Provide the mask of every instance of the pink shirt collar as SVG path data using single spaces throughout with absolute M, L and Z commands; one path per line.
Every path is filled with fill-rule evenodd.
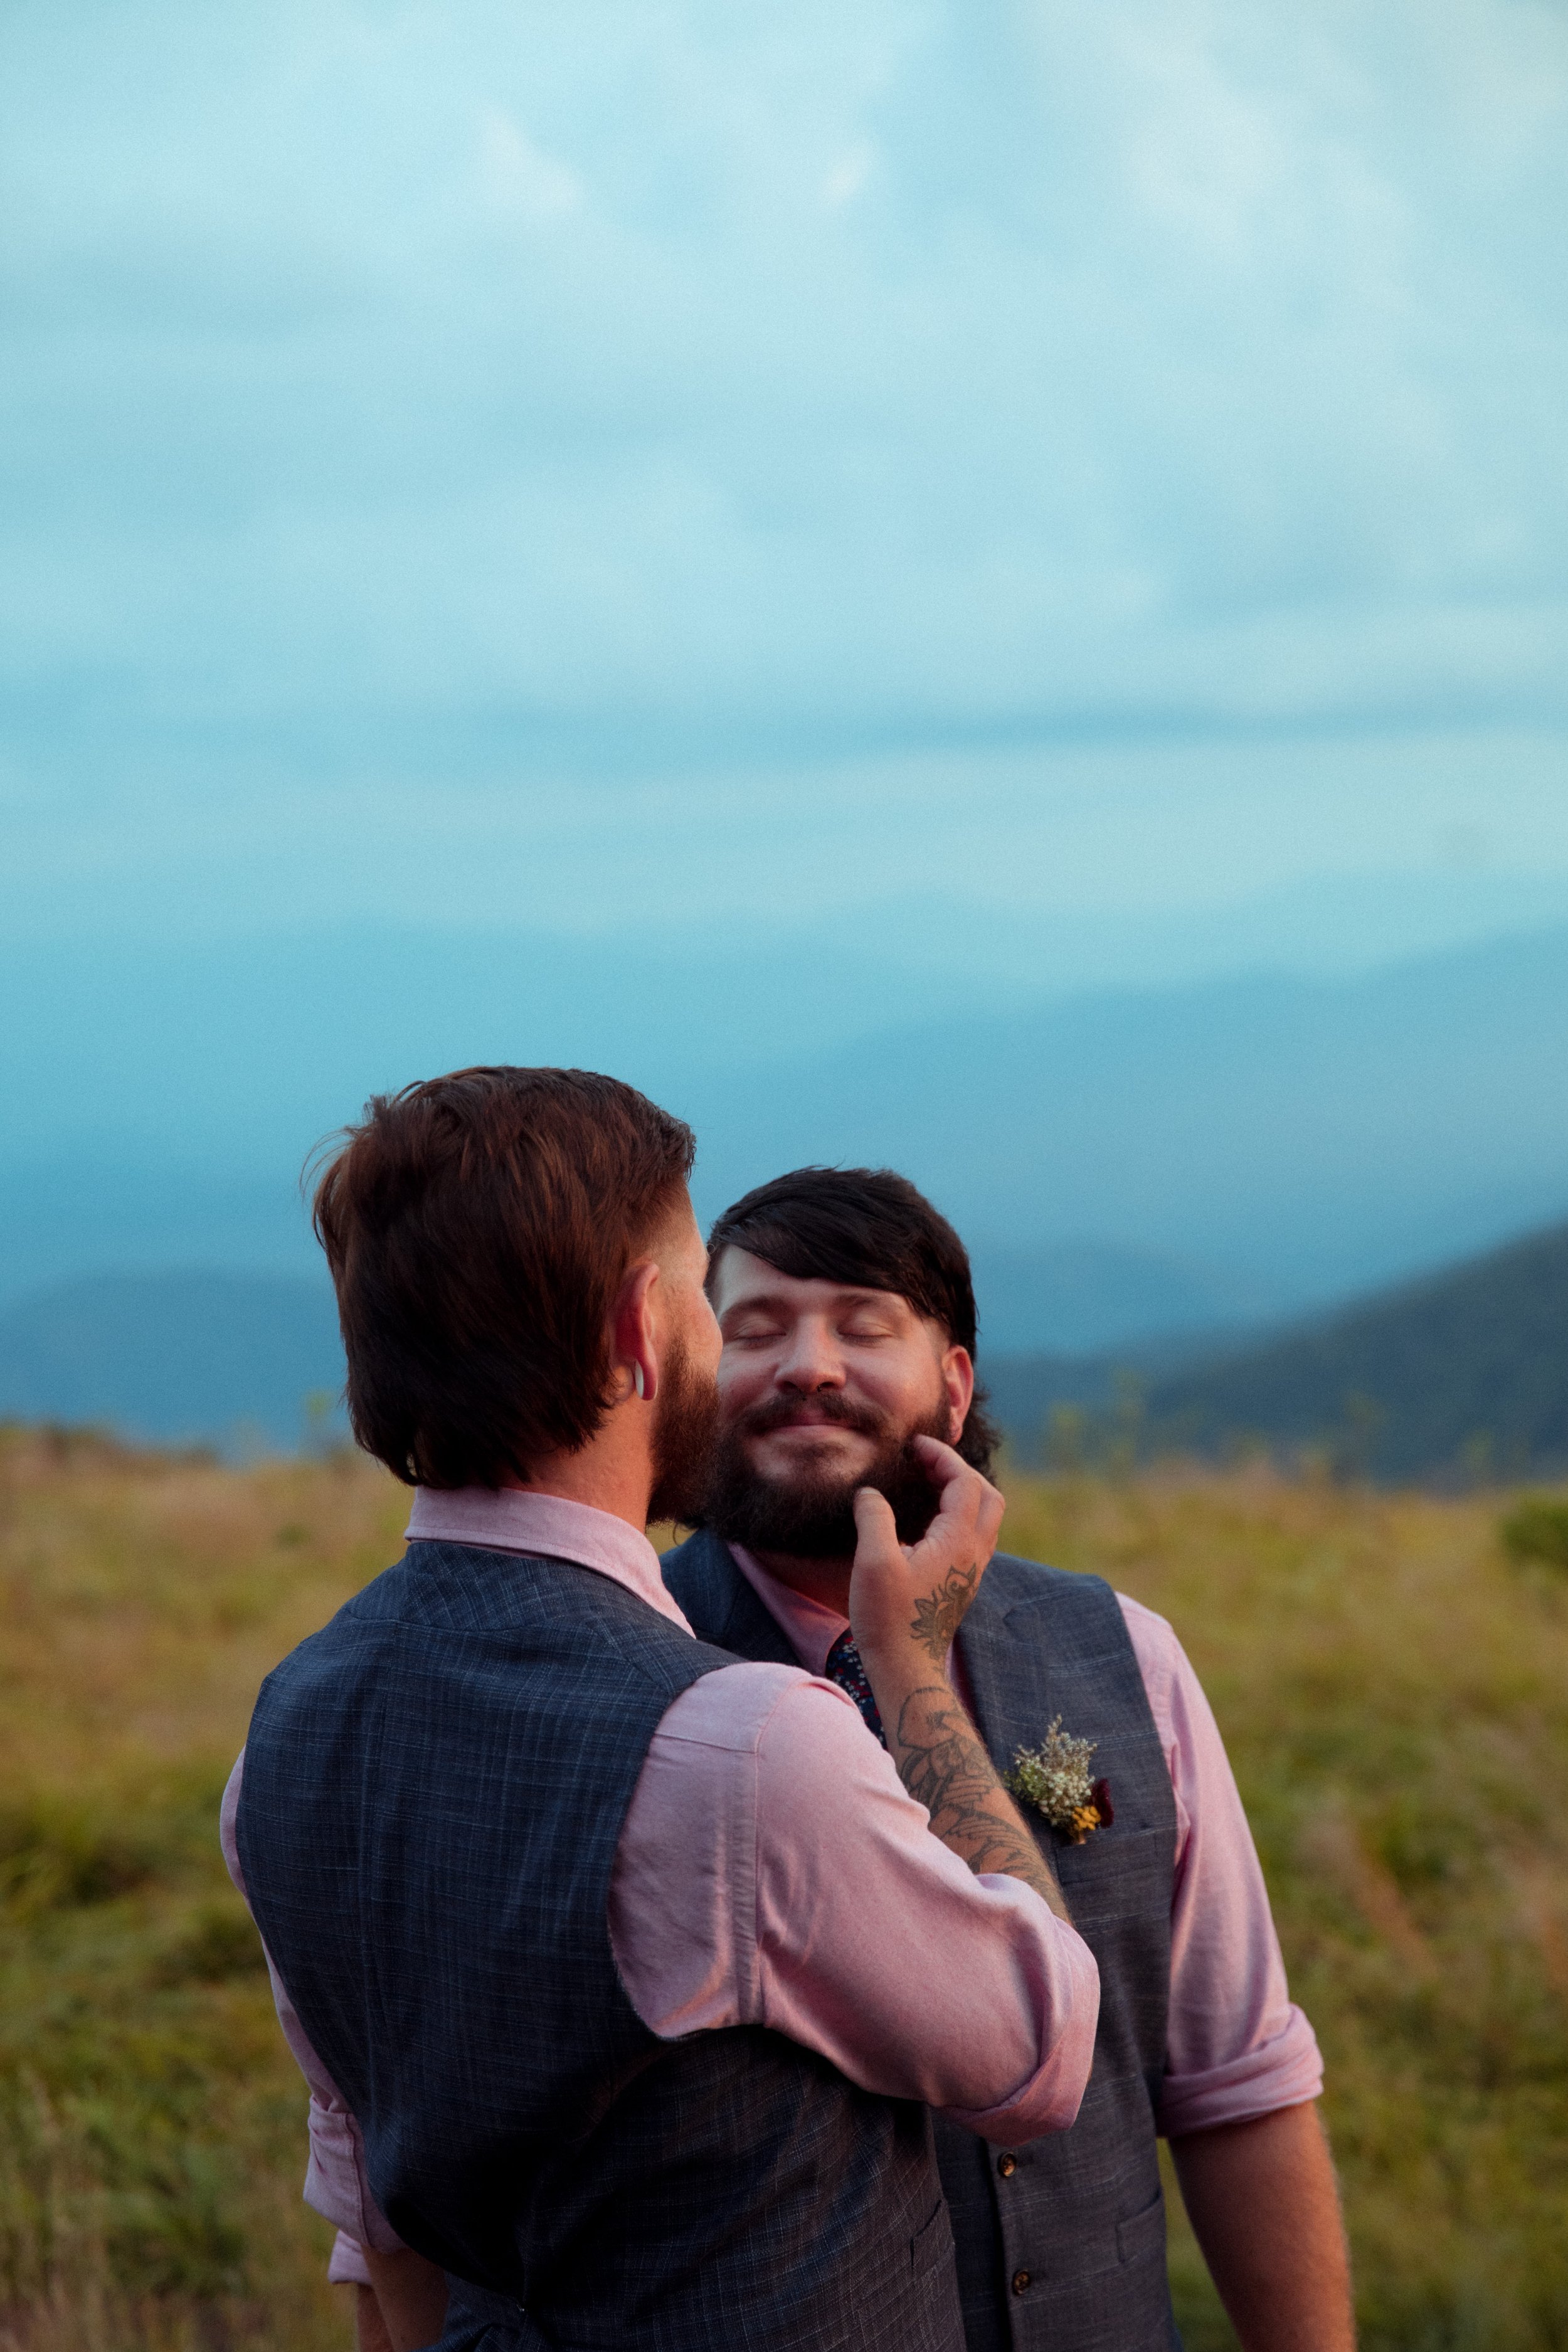
M 847 1618 L 776 1580 L 746 1549 L 733 1543 L 728 1547 L 738 1568 L 782 1629 L 806 1671 L 820 1675 L 825 1673 L 827 1656 L 837 1640 L 850 1628 Z M 968 1683 L 955 1648 L 949 1648 L 946 1669 L 961 1697 L 970 1704 Z
M 833 1643 L 848 1629 L 848 1619 L 822 1603 L 793 1590 L 770 1574 L 749 1551 L 735 1543 L 728 1546 L 738 1568 L 784 1633 L 807 1671 L 821 1675 Z
M 431 1540 L 567 1559 L 609 1577 L 689 1634 L 690 1625 L 664 1583 L 658 1555 L 645 1535 L 614 1515 L 572 1500 L 521 1489 L 491 1490 L 474 1487 L 448 1491 L 417 1488 L 405 1535 L 407 1541 Z

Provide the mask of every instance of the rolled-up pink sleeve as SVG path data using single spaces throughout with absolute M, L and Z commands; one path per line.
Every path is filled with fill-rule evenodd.
M 365 2258 L 363 2247 L 346 2232 L 340 2229 L 331 2253 L 327 2275 L 329 2284 L 349 2284 L 369 2286 L 374 2284 Z
M 381 2212 L 369 2187 L 363 2137 L 357 2122 L 311 2045 L 270 1958 L 266 1954 L 274 2002 L 284 2035 L 310 2092 L 308 2118 L 309 2149 L 303 2200 L 350 2241 L 384 2252 L 395 2251 L 404 2243 Z M 242 1751 L 226 1789 L 220 1813 L 220 1839 L 226 1866 L 239 1893 L 249 1904 L 237 1850 L 236 1827 L 245 1758 Z
M 1159 2105 L 1159 2128 L 1168 2137 L 1250 2119 L 1313 2099 L 1322 2089 L 1322 2063 L 1313 2029 L 1291 2000 L 1260 1865 L 1219 1729 L 1198 1679 L 1170 1624 L 1140 1604 L 1119 1596 L 1171 1773 L 1177 1814 L 1166 2075 Z
M 744 1664 L 708 1675 L 673 1704 L 656 1732 L 625 1823 L 612 1883 L 609 1927 L 624 1984 L 642 2020 L 663 2038 L 737 2024 L 763 2023 L 822 2053 L 863 2089 L 928 2103 L 990 2139 L 1026 2139 L 1067 2127 L 1075 2119 L 1092 2062 L 1100 1980 L 1089 1947 L 1021 1880 L 973 1873 L 942 1843 L 843 1693 L 791 1667 Z

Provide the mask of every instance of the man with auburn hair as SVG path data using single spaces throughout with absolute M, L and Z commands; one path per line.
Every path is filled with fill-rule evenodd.
M 1315 2105 L 1322 2073 L 1310 2025 L 1289 2002 L 1261 1875 L 1216 1725 L 1170 1626 L 1101 1581 L 997 1554 L 956 1631 L 951 1676 L 999 1772 L 1058 1733 L 1095 1746 L 1054 1826 L 1035 1809 L 1030 1824 L 1100 1966 L 1101 2000 L 1094 2068 L 1078 2122 L 1062 2135 L 989 2141 L 938 2117 L 937 2151 L 954 2228 L 968 2352 L 1154 2352 L 1173 2343 L 1156 2134 L 1170 2137 L 1187 2210 L 1246 2352 L 1347 2352 L 1353 2342 L 1348 2270 L 1331 2163 Z M 720 1217 L 710 1236 L 709 1287 L 721 1329 L 720 1454 L 703 1529 L 664 1559 L 666 1580 L 700 1637 L 749 1658 L 798 1663 L 852 1693 L 871 1731 L 903 1744 L 859 1644 L 853 1592 L 857 1494 L 871 1484 L 889 1498 L 906 1540 L 926 1525 L 931 1503 L 917 1469 L 922 1432 L 986 1471 L 995 1441 L 973 1373 L 977 1323 L 967 1254 L 954 1231 L 906 1180 L 887 1171 L 804 1169 L 759 1187 Z M 911 1789 L 942 1785 L 947 1752 L 935 1739 Z M 953 1736 L 968 1726 L 955 1700 Z
M 416 1492 L 405 1554 L 268 1676 L 225 1805 L 225 1849 L 264 1937 L 283 2025 L 312 2087 L 310 2201 L 366 2247 L 365 2339 L 477 2352 L 961 2352 L 963 2322 L 927 2109 L 1006 2146 L 1071 2124 L 1091 2062 L 1098 1979 L 1043 1853 L 955 1706 L 945 1653 L 994 1543 L 1002 1498 L 934 1435 L 916 1442 L 936 1517 L 908 1549 L 881 1496 L 860 1494 L 847 1598 L 866 1677 L 893 1731 L 885 1755 L 843 1694 L 788 1660 L 744 1663 L 698 1641 L 661 1581 L 646 1520 L 695 1510 L 707 1482 L 721 1342 L 687 1190 L 690 1131 L 629 1088 L 592 1073 L 497 1068 L 462 1071 L 374 1101 L 320 1181 L 315 1216 L 337 1288 L 355 1435 Z

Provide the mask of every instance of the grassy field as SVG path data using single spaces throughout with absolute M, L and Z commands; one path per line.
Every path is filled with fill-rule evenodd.
M 1568 1576 L 1507 1557 L 1496 1531 L 1510 1497 L 1378 1496 L 1251 1473 L 1012 1482 L 1007 1547 L 1101 1573 L 1173 1619 L 1211 1691 L 1256 1825 L 1296 1992 L 1319 2027 L 1356 2260 L 1364 2343 L 1381 2352 L 1563 2352 L 1568 2323 Z M 268 1664 L 395 1552 L 406 1497 L 359 1461 L 265 1465 L 245 1471 L 120 1453 L 97 1442 L 12 1433 L 0 1447 L 0 2352 L 322 2352 L 348 2342 L 349 2313 L 323 2280 L 327 2231 L 300 2205 L 303 2092 L 276 2033 L 257 1946 L 216 1853 L 216 1804 Z M 1179 2223 L 1172 2258 L 1189 2352 L 1215 2352 L 1232 2341 Z

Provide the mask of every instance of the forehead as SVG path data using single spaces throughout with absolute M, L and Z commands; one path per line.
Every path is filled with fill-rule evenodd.
M 743 1305 L 767 1305 L 784 1313 L 799 1315 L 834 1311 L 856 1301 L 873 1303 L 894 1315 L 917 1319 L 913 1307 L 900 1294 L 866 1285 L 792 1276 L 731 1243 L 722 1247 L 716 1261 L 712 1285 L 714 1307 L 721 1316 Z

